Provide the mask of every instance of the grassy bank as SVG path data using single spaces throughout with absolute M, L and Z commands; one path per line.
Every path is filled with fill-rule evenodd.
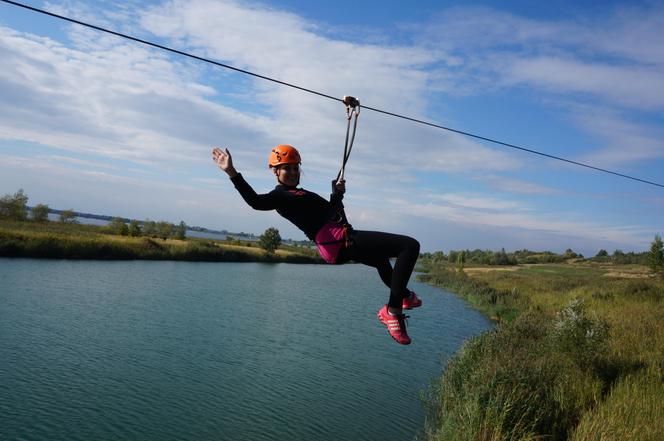
M 274 254 L 270 254 L 252 244 L 251 246 L 230 244 L 217 240 L 190 238 L 183 240 L 122 236 L 110 233 L 107 228 L 93 225 L 65 224 L 57 222 L 38 223 L 29 221 L 21 222 L 2 220 L 0 224 L 0 256 L 13 257 L 120 260 L 127 259 L 201 261 L 236 262 L 277 262 L 300 263 L 323 263 L 315 251 L 297 247 L 282 246 Z
M 539 265 L 499 270 L 484 268 L 467 268 L 463 274 L 446 267 L 426 265 L 428 273 L 421 276 L 423 280 L 459 294 L 497 322 L 495 329 L 469 341 L 449 362 L 442 377 L 430 390 L 428 399 L 431 410 L 426 437 L 429 441 L 474 440 L 660 440 L 664 438 L 664 280 L 650 276 L 648 270 L 637 265 Z

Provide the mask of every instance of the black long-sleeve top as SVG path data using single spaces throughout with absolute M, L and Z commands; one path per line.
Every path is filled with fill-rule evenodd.
M 242 197 L 253 209 L 266 211 L 275 209 L 281 215 L 303 231 L 310 240 L 314 240 L 317 233 L 326 222 L 340 215 L 345 223 L 345 216 L 342 202 L 343 194 L 336 192 L 331 194 L 329 202 L 317 194 L 301 188 L 289 187 L 282 185 L 277 185 L 271 192 L 264 194 L 257 194 L 254 190 L 245 180 L 239 172 L 231 181 Z

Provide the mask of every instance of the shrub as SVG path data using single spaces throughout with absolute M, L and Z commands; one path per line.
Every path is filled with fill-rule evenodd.
M 48 205 L 42 204 L 38 204 L 31 209 L 31 215 L 33 220 L 37 222 L 48 222 L 48 215 L 50 210 Z
M 435 428 L 429 430 L 429 439 L 442 440 L 522 440 L 544 437 L 564 440 L 586 410 L 592 406 L 601 392 L 602 384 L 589 370 L 584 370 L 575 359 L 576 353 L 559 352 L 554 345 L 549 344 L 556 327 L 552 318 L 537 310 L 531 310 L 519 316 L 512 324 L 503 325 L 468 342 L 448 364 L 441 382 L 434 390 L 432 405 L 438 412 L 434 420 Z
M 596 317 L 589 317 L 586 310 L 584 300 L 579 297 L 569 302 L 557 315 L 552 336 L 555 346 L 560 350 L 569 354 L 584 368 L 592 367 L 592 365 L 605 356 L 607 350 L 608 326 L 605 322 Z
M 77 223 L 76 217 L 76 213 L 71 209 L 67 209 L 69 210 L 64 210 L 60 212 L 59 219 L 60 222 L 69 224 L 73 224 Z

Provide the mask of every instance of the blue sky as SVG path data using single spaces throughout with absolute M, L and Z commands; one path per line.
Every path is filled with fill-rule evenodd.
M 25 1 L 35 6 L 339 97 L 350 93 L 368 105 L 664 184 L 664 2 L 528 2 L 524 1 L 446 2 L 314 2 L 302 1 L 244 2 L 215 0 L 129 1 Z M 345 124 L 342 104 L 167 53 L 0 3 L 0 194 L 25 189 L 33 204 L 142 219 L 164 220 L 258 234 L 273 225 L 286 237 L 301 239 L 304 235 L 274 213 L 253 212 L 209 159 L 212 145 L 230 148 L 237 167 L 258 192 L 267 192 L 276 184 L 266 165 L 268 151 L 279 142 L 297 146 L 303 155 L 304 187 L 325 195 L 341 161 Z M 391 231 L 418 237 L 425 251 L 468 248 L 573 250 L 593 256 L 600 248 L 645 251 L 655 235 L 664 233 L 664 188 L 639 183 L 364 110 L 361 115 L 355 148 L 347 169 L 347 211 L 354 228 Z

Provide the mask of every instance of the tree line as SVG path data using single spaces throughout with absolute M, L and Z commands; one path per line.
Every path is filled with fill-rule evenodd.
M 40 223 L 49 222 L 48 214 L 52 212 L 58 212 L 58 221 L 62 223 L 73 224 L 77 223 L 76 213 L 73 209 L 63 210 L 52 210 L 47 204 L 38 204 L 33 207 L 28 206 L 29 198 L 22 188 L 12 195 L 7 194 L 0 198 L 0 219 L 19 221 L 32 221 Z M 147 220 L 143 221 L 129 220 L 119 217 L 113 217 L 105 228 L 110 233 L 124 236 L 160 238 L 165 239 L 172 238 L 185 240 L 188 227 L 183 220 L 178 225 L 165 221 L 157 221 Z M 270 227 L 259 237 L 258 246 L 271 254 L 275 252 L 282 243 L 282 239 L 277 228 Z M 228 243 L 240 245 L 240 241 L 235 240 L 229 236 Z
M 48 214 L 52 212 L 58 212 L 58 222 L 69 224 L 78 223 L 76 213 L 73 209 L 61 210 L 52 210 L 47 204 L 38 204 L 32 207 L 28 206 L 29 197 L 22 188 L 12 195 L 6 194 L 0 198 L 0 219 L 19 221 L 32 221 L 40 223 L 49 222 Z M 187 225 L 182 221 L 176 225 L 171 222 L 146 220 L 144 221 L 132 220 L 127 223 L 124 218 L 114 217 L 105 228 L 111 233 L 126 236 L 137 237 L 141 236 L 165 239 L 169 238 L 182 239 L 186 238 Z
M 471 250 L 450 250 L 448 254 L 441 251 L 421 253 L 421 258 L 437 262 L 455 264 L 462 269 L 464 264 L 495 265 L 539 264 L 552 263 L 563 263 L 571 261 L 581 261 L 620 264 L 636 264 L 648 266 L 656 273 L 664 274 L 664 245 L 660 235 L 655 235 L 649 251 L 639 252 L 627 252 L 617 249 L 610 255 L 605 249 L 600 249 L 595 256 L 587 258 L 581 254 L 569 249 L 560 254 L 549 251 L 533 251 L 525 249 L 508 252 L 503 248 L 499 251 L 475 249 Z
M 186 238 L 187 225 L 182 220 L 178 225 L 165 221 L 153 221 L 148 219 L 144 221 L 132 220 L 127 224 L 123 218 L 116 217 L 111 219 L 107 227 L 112 233 L 124 236 L 138 237 L 140 236 L 165 239 L 172 238 L 182 240 Z

